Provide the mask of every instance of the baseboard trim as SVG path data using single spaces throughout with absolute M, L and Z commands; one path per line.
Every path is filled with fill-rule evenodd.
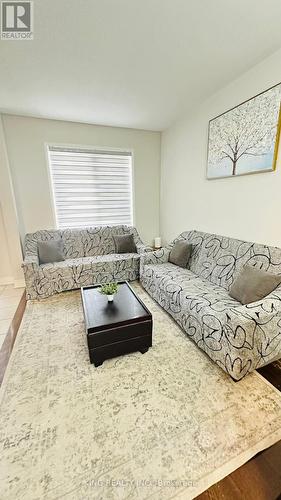
M 12 277 L 7 276 L 7 277 L 0 278 L 0 286 L 10 285 L 14 285 L 14 288 L 25 288 L 25 280 L 23 279 L 18 279 L 16 280 Z
M 7 276 L 7 277 L 0 278 L 0 285 L 7 285 L 14 284 L 14 278 L 12 277 Z
M 14 287 L 17 288 L 25 288 L 25 280 L 23 279 L 17 279 L 19 280 L 14 280 Z

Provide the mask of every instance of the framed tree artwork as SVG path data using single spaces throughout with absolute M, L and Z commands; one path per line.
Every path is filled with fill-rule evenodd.
M 213 119 L 209 121 L 207 179 L 213 179 L 223 177 L 231 177 L 242 175 L 275 170 L 278 149 L 280 130 L 280 114 L 281 84 L 278 84 Z

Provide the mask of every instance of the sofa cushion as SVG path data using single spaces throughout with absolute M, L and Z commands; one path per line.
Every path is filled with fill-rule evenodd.
M 140 257 L 137 253 L 132 253 L 130 254 L 110 254 L 94 256 L 90 256 L 72 259 L 66 259 L 62 262 L 55 262 L 51 264 L 47 264 L 40 266 L 43 268 L 51 267 L 55 269 L 59 269 L 70 268 L 79 266 L 84 265 L 98 264 L 117 263 L 117 262 L 133 260 L 139 261 Z
M 87 257 L 74 259 L 67 259 L 62 262 L 51 263 L 40 266 L 40 279 L 45 278 L 41 281 L 44 286 L 49 287 L 51 282 L 56 288 L 56 292 L 66 289 L 77 288 L 88 285 L 118 281 L 137 279 L 139 274 L 139 254 L 114 254 L 108 255 Z
M 223 288 L 210 282 L 206 279 L 199 277 L 189 270 L 181 268 L 170 263 L 162 264 L 146 265 L 141 279 L 147 282 L 149 289 L 158 289 L 163 298 L 163 293 L 172 313 L 176 312 L 180 313 L 184 311 L 187 313 L 196 314 L 200 316 L 207 314 L 213 315 L 226 310 L 230 308 L 237 307 L 241 305 L 238 301 L 230 297 L 227 291 Z
M 188 269 L 184 269 L 169 262 L 161 264 L 148 264 L 144 266 L 143 274 L 146 276 L 149 276 L 153 274 L 155 278 L 160 279 L 167 277 L 169 277 L 176 280 L 180 283 L 186 282 L 186 280 L 195 279 L 199 279 L 196 275 Z
M 229 291 L 229 295 L 237 300 L 244 305 L 261 300 L 274 290 L 281 282 L 281 275 L 272 274 L 252 266 L 245 265 L 234 282 Z
M 187 267 L 190 258 L 192 247 L 193 246 L 185 241 L 177 241 L 173 246 L 170 252 L 169 258 L 169 262 L 170 262 L 180 267 L 185 268 Z
M 128 234 L 118 235 L 114 234 L 113 237 L 115 248 L 116 253 L 120 254 L 123 253 L 135 253 L 136 251 L 136 246 L 134 240 L 133 234 Z
M 238 343 L 243 341 L 240 337 L 240 333 L 229 331 L 226 327 L 228 315 L 234 315 L 237 308 L 241 307 L 240 303 L 229 296 L 228 292 L 223 288 L 210 282 L 206 279 L 197 276 L 189 270 L 180 268 L 170 263 L 165 264 L 145 265 L 141 279 L 142 283 L 145 288 L 158 302 L 177 322 L 196 343 L 205 350 L 216 352 L 221 351 L 225 334 L 230 342 Z
M 39 264 L 43 264 L 64 261 L 65 259 L 63 252 L 63 243 L 61 239 L 55 240 L 54 238 L 53 240 L 43 241 L 38 241 L 37 246 L 38 250 Z

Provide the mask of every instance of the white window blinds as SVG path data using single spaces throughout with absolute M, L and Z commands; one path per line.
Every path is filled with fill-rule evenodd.
M 55 147 L 49 147 L 49 160 L 57 221 L 57 225 L 60 229 L 98 225 L 132 224 L 132 153 L 96 151 Z

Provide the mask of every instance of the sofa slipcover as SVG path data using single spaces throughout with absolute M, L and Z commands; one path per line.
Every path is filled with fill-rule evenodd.
M 281 274 L 281 249 L 193 230 L 183 233 L 166 247 L 142 256 L 140 266 L 140 278 L 142 285 L 155 300 L 171 315 L 193 341 L 214 361 L 235 380 L 240 380 L 248 373 L 281 357 L 281 285 L 262 300 L 247 305 L 243 305 L 229 296 L 229 289 L 241 269 L 246 264 L 277 274 Z M 168 262 L 169 254 L 174 243 L 180 239 L 192 244 L 192 253 L 187 269 L 182 269 Z
M 25 259 L 23 263 L 23 267 L 25 278 L 27 299 L 40 299 L 64 291 L 90 285 L 115 281 L 132 280 L 138 279 L 140 253 L 152 251 L 151 247 L 145 246 L 141 240 L 135 227 L 119 225 L 115 226 L 91 227 L 84 229 L 50 230 L 43 230 L 32 233 L 26 235 L 24 246 Z M 49 240 L 62 240 L 64 253 L 66 260 L 59 262 L 39 265 L 37 245 L 38 241 L 47 241 Z M 137 253 L 123 254 L 116 254 L 112 235 L 133 234 Z

